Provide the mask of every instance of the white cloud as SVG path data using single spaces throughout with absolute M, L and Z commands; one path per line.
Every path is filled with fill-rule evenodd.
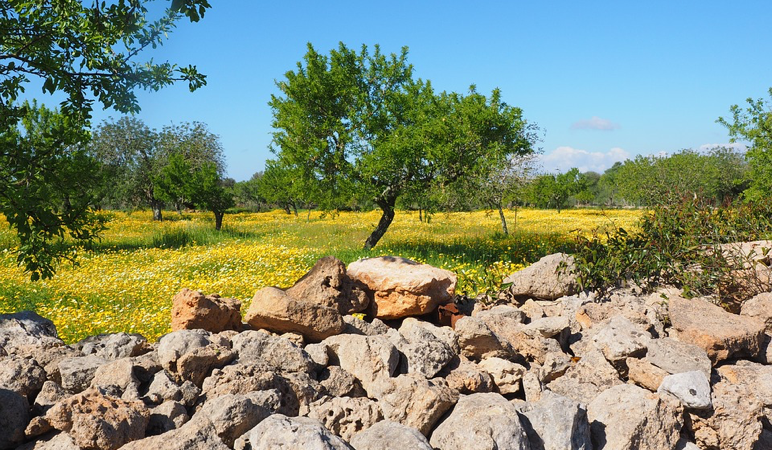
M 596 116 L 594 116 L 588 120 L 580 120 L 575 122 L 571 125 L 571 129 L 581 129 L 592 130 L 611 131 L 622 127 L 618 124 L 614 123 L 607 119 L 603 119 Z
M 582 172 L 593 171 L 602 173 L 616 162 L 625 160 L 631 157 L 630 153 L 620 147 L 615 147 L 606 152 L 591 152 L 586 150 L 578 149 L 566 146 L 561 146 L 549 153 L 540 156 L 540 161 L 543 169 L 547 172 L 552 172 L 556 170 L 560 172 L 564 172 L 576 166 Z
M 731 148 L 739 152 L 744 152 L 747 150 L 747 146 L 742 143 L 724 143 L 722 144 L 704 144 L 699 147 L 699 152 L 705 152 L 709 151 L 714 148 L 719 147 L 724 147 Z

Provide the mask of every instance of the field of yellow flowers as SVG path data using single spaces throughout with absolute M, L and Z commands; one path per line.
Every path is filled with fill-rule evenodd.
M 297 217 L 280 211 L 226 215 L 222 232 L 214 232 L 212 215 L 204 213 L 178 214 L 167 211 L 164 222 L 153 223 L 149 212 L 105 212 L 108 227 L 96 249 L 78 255 L 76 266 L 62 262 L 53 279 L 34 282 L 15 264 L 15 239 L 0 215 L 0 313 L 31 309 L 54 321 L 63 340 L 72 342 L 93 334 L 121 331 L 139 333 L 152 340 L 169 331 L 171 298 L 184 287 L 241 299 L 244 312 L 255 291 L 266 286 L 288 287 L 310 269 L 318 258 L 331 254 L 348 263 L 363 257 L 386 255 L 398 255 L 454 271 L 460 277 L 457 291 L 469 295 L 496 289 L 504 277 L 547 254 L 571 249 L 574 233 L 587 234 L 604 227 L 630 227 L 640 215 L 640 211 L 618 210 L 573 210 L 555 211 L 522 209 L 506 212 L 511 235 L 501 235 L 498 215 L 485 212 L 433 214 L 428 221 L 420 221 L 417 212 L 398 212 L 394 222 L 378 246 L 369 252 L 360 248 L 379 219 L 379 212 L 302 213 Z

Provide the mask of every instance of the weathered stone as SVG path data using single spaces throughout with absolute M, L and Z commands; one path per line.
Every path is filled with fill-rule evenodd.
M 317 368 L 321 368 L 326 367 L 329 363 L 329 349 L 327 345 L 323 343 L 315 343 L 306 345 L 303 349 L 308 355 L 313 363 Z
M 201 348 L 205 347 L 211 343 L 209 338 L 210 334 L 208 331 L 198 329 L 194 330 L 182 330 L 174 331 L 163 336 L 159 339 L 157 353 L 159 362 L 163 368 L 171 373 L 177 373 L 177 364 L 179 359 L 184 355 L 197 348 Z
M 570 327 L 570 323 L 568 318 L 560 316 L 553 317 L 546 317 L 535 320 L 523 327 L 523 330 L 527 333 L 532 335 L 537 333 L 546 338 L 551 338 L 556 337 L 567 331 Z
M 666 376 L 656 392 L 661 394 L 665 393 L 673 396 L 678 399 L 685 408 L 690 409 L 707 409 L 711 408 L 711 391 L 709 381 L 703 373 L 699 371 L 693 371 Z
M 345 324 L 343 334 L 356 334 L 369 336 L 373 336 L 387 334 L 390 332 L 391 328 L 382 321 L 376 318 L 369 322 L 351 315 L 347 315 L 343 317 Z
M 319 381 L 329 395 L 336 397 L 360 397 L 368 395 L 362 387 L 361 383 L 352 375 L 338 366 L 330 366 L 322 371 L 319 375 Z
M 688 300 L 680 297 L 672 297 L 669 301 L 669 311 L 672 324 L 671 335 L 675 331 L 679 340 L 697 345 L 705 350 L 714 365 L 719 362 L 729 358 L 746 357 L 756 358 L 760 355 L 764 335 L 765 325 L 761 320 L 752 317 L 735 315 L 725 311 L 720 307 L 698 298 Z
M 29 405 L 25 397 L 16 392 L 6 389 L 0 388 L 0 449 L 12 449 L 23 442 L 25 435 L 25 430 L 30 420 L 28 411 Z
M 303 335 L 299 333 L 293 332 L 289 332 L 285 333 L 281 333 L 279 337 L 284 340 L 289 342 L 299 348 L 303 348 L 305 344 L 305 339 Z
M 546 390 L 536 402 L 529 402 L 519 410 L 526 418 L 521 420 L 529 439 L 532 449 L 555 450 L 591 450 L 592 446 L 586 408 L 575 401 Z
M 226 348 L 212 344 L 205 347 L 195 348 L 184 354 L 177 360 L 177 375 L 180 381 L 189 381 L 200 387 L 204 380 L 211 372 L 214 368 L 221 368 L 235 359 L 236 353 Z
M 516 307 L 511 305 L 494 305 L 492 308 L 473 312 L 472 316 L 481 319 L 485 321 L 492 316 L 505 317 L 513 322 L 512 323 L 525 323 L 526 314 L 523 311 Z
M 342 317 L 337 309 L 297 300 L 280 289 L 273 287 L 267 287 L 258 291 L 253 298 L 245 317 L 246 322 L 254 328 L 268 330 L 279 333 L 290 332 L 298 332 L 311 342 L 318 342 L 330 336 L 336 335 L 342 332 L 345 326 Z
M 21 352 L 17 355 L 22 357 L 33 358 L 45 371 L 49 379 L 61 384 L 61 375 L 59 369 L 59 362 L 65 359 L 83 356 L 81 352 L 69 346 L 59 345 L 60 346 L 46 347 L 30 346 L 22 347 Z
M 538 372 L 540 381 L 548 383 L 561 376 L 571 367 L 572 363 L 571 357 L 564 353 L 560 352 L 548 352 L 544 358 L 544 361 Z
M 669 374 L 673 374 L 698 370 L 704 373 L 706 377 L 710 378 L 712 367 L 711 362 L 705 350 L 695 345 L 684 342 L 671 338 L 652 339 L 647 345 L 648 349 L 643 361 L 650 363 L 664 370 Z
M 741 315 L 755 318 L 764 322 L 766 332 L 772 333 L 772 292 L 767 292 L 765 293 L 761 293 L 750 299 L 744 302 L 742 306 Z
M 751 395 L 760 401 L 764 407 L 772 408 L 772 366 L 767 365 L 763 365 L 748 361 L 739 361 L 735 364 L 729 365 L 724 365 L 718 368 L 717 372 L 723 380 L 729 383 L 748 387 Z
M 43 318 L 33 311 L 23 311 L 11 314 L 0 314 L 0 347 L 9 355 L 16 355 L 23 356 L 19 353 L 24 353 L 23 348 L 28 346 L 46 348 L 63 346 L 64 342 L 59 339 L 55 326 L 51 320 Z
M 638 385 L 651 391 L 656 392 L 664 379 L 669 373 L 645 360 L 634 358 L 626 358 L 626 364 L 628 371 L 628 379 Z
M 203 329 L 215 333 L 227 330 L 240 330 L 242 325 L 240 312 L 241 304 L 239 300 L 231 298 L 222 298 L 217 294 L 205 295 L 201 292 L 185 288 L 173 297 L 171 317 L 171 327 L 173 331 L 188 329 Z
M 151 383 L 148 387 L 142 398 L 149 403 L 160 404 L 167 401 L 182 401 L 183 394 L 180 388 L 165 371 L 158 371 L 155 375 Z
M 88 388 L 98 368 L 109 361 L 94 355 L 85 356 L 65 359 L 59 362 L 58 366 L 61 375 L 62 387 L 75 392 L 80 392 Z
M 84 392 L 68 398 L 58 403 L 49 410 L 44 417 L 50 426 L 58 430 L 68 432 L 75 444 L 82 448 L 115 450 L 127 443 L 144 437 L 149 418 L 149 413 L 142 402 L 135 401 L 127 402 L 115 397 L 104 395 L 93 389 L 89 389 Z
M 538 374 L 533 371 L 529 371 L 523 376 L 522 383 L 526 402 L 535 402 L 541 399 L 544 388 Z
M 80 350 L 84 356 L 90 355 L 94 355 L 107 360 L 116 360 L 122 358 L 137 356 L 145 353 L 151 349 L 145 338 L 138 334 L 118 333 L 113 334 L 104 334 L 88 337 L 75 344 L 74 347 Z
M 517 408 L 498 393 L 477 393 L 461 397 L 452 412 L 433 432 L 430 439 L 430 444 L 435 448 L 441 450 L 461 449 L 472 450 L 509 449 L 516 450 L 530 450 L 530 444 L 524 428 L 521 423 Z
M 203 381 L 202 394 L 205 398 L 210 399 L 229 394 L 246 394 L 257 391 L 275 390 L 279 397 L 278 412 L 289 415 L 298 415 L 301 402 L 292 383 L 285 378 L 272 371 L 264 365 L 256 364 L 234 364 L 213 370 L 212 375 Z
M 648 332 L 640 329 L 634 324 L 622 315 L 618 315 L 613 317 L 594 334 L 593 339 L 594 344 L 604 355 L 610 362 L 615 363 L 631 356 L 643 356 L 646 352 L 651 336 Z
M 46 380 L 46 373 L 42 367 L 33 359 L 16 357 L 2 357 L 0 360 L 0 389 L 5 389 L 13 391 L 25 397 L 29 400 L 33 398 L 41 389 Z
M 552 381 L 548 385 L 550 390 L 586 405 L 590 403 L 602 392 L 614 386 L 622 384 L 617 371 L 605 358 L 599 350 L 594 350 L 589 352 L 574 365 L 567 370 L 564 375 Z
M 445 378 L 450 388 L 455 390 L 462 394 L 470 394 L 480 392 L 491 392 L 493 389 L 493 381 L 491 375 L 487 372 L 481 369 L 474 363 L 461 356 L 458 361 Z
M 369 304 L 369 299 L 362 287 L 355 285 L 346 273 L 345 265 L 335 257 L 328 256 L 319 260 L 312 269 L 292 286 L 286 290 L 286 294 L 300 301 L 312 303 L 336 309 L 342 315 L 364 311 Z
M 198 421 L 190 421 L 181 427 L 162 434 L 131 442 L 122 447 L 121 450 L 145 450 L 152 449 L 175 450 L 230 450 L 230 447 L 226 445 L 216 433 L 214 426 L 211 423 Z
M 680 406 L 677 402 L 664 399 L 635 385 L 627 384 L 613 387 L 603 392 L 589 404 L 587 409 L 590 425 L 593 445 L 595 449 L 628 449 L 632 448 L 661 449 L 673 449 L 679 439 L 683 421 Z
M 238 361 L 247 364 L 263 363 L 272 369 L 282 372 L 309 372 L 313 370 L 314 363 L 309 354 L 286 339 L 268 335 L 262 332 L 250 330 L 241 333 L 232 339 L 233 349 L 238 355 Z
M 544 309 L 538 302 L 532 299 L 527 299 L 519 308 L 528 318 L 531 322 L 546 316 Z
M 83 450 L 75 444 L 69 434 L 65 433 L 59 433 L 52 436 L 48 436 L 21 446 L 16 449 L 18 450 Z
M 506 359 L 515 357 L 540 364 L 544 364 L 546 355 L 552 352 L 562 352 L 562 348 L 558 340 L 545 337 L 545 335 L 564 334 L 563 332 L 568 330 L 566 321 L 560 318 L 544 318 L 531 324 L 523 325 L 511 317 L 499 314 L 481 316 L 482 320 L 495 335 L 502 347 L 503 353 L 498 355 L 494 354 L 485 356 L 498 356 Z
M 351 263 L 348 268 L 348 274 L 351 279 L 363 285 L 373 300 L 370 307 L 373 316 L 384 319 L 393 319 L 421 315 L 434 311 L 438 305 L 450 302 L 454 295 L 457 278 L 452 272 L 416 262 L 404 258 L 388 256 L 364 259 Z
M 490 356 L 505 357 L 511 354 L 511 350 L 507 350 L 502 343 L 499 338 L 482 319 L 475 317 L 463 317 L 456 322 L 455 331 L 458 336 L 458 340 L 462 355 L 470 359 L 479 360 Z
M 353 450 L 348 444 L 325 428 L 318 420 L 305 417 L 288 417 L 281 414 L 274 414 L 260 423 L 236 440 L 234 450 L 256 450 L 291 449 L 338 450 Z
M 342 368 L 359 380 L 369 396 L 373 396 L 377 384 L 382 380 L 390 378 L 396 371 L 399 361 L 399 354 L 396 348 L 386 336 L 339 335 L 328 338 L 324 342 L 331 350 L 335 357 L 333 363 L 337 363 Z
M 400 352 L 405 355 L 406 368 L 405 373 L 417 373 L 428 379 L 432 378 L 446 366 L 455 355 L 450 346 L 425 327 L 417 325 L 417 320 L 413 318 L 406 318 L 399 330 L 399 333 L 394 333 L 391 340 Z
M 383 380 L 378 386 L 378 391 L 375 396 L 385 418 L 419 430 L 425 435 L 429 433 L 439 418 L 455 404 L 459 395 L 448 386 L 444 379 L 427 380 L 416 374 L 407 374 L 391 379 Z
M 696 442 L 701 448 L 712 449 L 757 450 L 756 444 L 761 438 L 763 429 L 762 420 L 764 416 L 763 404 L 752 394 L 753 388 L 748 386 L 732 384 L 725 379 L 712 386 L 712 409 L 689 411 L 690 427 Z
M 392 421 L 385 420 L 377 423 L 353 436 L 350 441 L 351 445 L 357 450 L 390 450 L 394 449 L 411 450 L 433 450 L 425 436 L 415 429 Z
M 72 395 L 72 394 L 53 381 L 46 381 L 43 385 L 40 391 L 35 398 L 34 409 L 36 413 L 43 414 L 54 405 L 60 401 Z
M 139 388 L 140 382 L 134 374 L 134 365 L 131 359 L 128 357 L 106 363 L 97 369 L 91 382 L 91 387 L 96 389 L 105 394 L 117 397 L 121 397 L 125 400 L 134 400 L 139 399 Z
M 190 418 L 185 407 L 180 403 L 172 401 L 168 401 L 150 410 L 148 426 L 146 432 L 148 436 L 161 434 L 179 428 L 187 422 Z
M 368 428 L 384 418 L 377 402 L 363 397 L 354 398 L 346 397 L 333 398 L 327 397 L 310 404 L 308 417 L 319 420 L 325 427 L 348 442 L 356 434 Z
M 565 296 L 575 295 L 578 291 L 578 286 L 576 275 L 572 273 L 574 257 L 561 253 L 544 256 L 537 262 L 505 278 L 503 284 L 512 283 L 508 290 L 515 298 L 524 300 L 530 298 L 553 300 Z
M 499 393 L 504 394 L 514 394 L 519 392 L 521 388 L 521 380 L 526 371 L 526 368 L 510 361 L 495 357 L 483 359 L 477 366 L 490 374 Z

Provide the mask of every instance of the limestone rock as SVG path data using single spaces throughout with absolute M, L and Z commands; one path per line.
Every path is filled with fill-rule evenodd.
M 349 443 L 357 450 L 390 450 L 394 449 L 411 450 L 433 450 L 425 436 L 417 430 L 392 421 L 385 420 L 377 423 L 353 436 Z
M 185 407 L 180 403 L 172 401 L 167 401 L 156 407 L 150 409 L 148 426 L 146 432 L 147 435 L 157 435 L 179 428 L 187 422 L 190 418 Z
M 43 384 L 42 388 L 35 398 L 34 405 L 34 412 L 41 414 L 43 414 L 54 405 L 60 401 L 72 395 L 72 393 L 66 390 L 56 383 L 52 381 L 47 381 Z
M 743 303 L 741 313 L 739 313 L 743 316 L 753 317 L 764 322 L 766 332 L 772 333 L 772 292 L 767 292 L 765 293 L 761 293 Z
M 88 388 L 98 368 L 109 361 L 94 355 L 63 359 L 58 365 L 63 387 L 74 392 L 80 392 Z
M 215 344 L 211 344 L 207 346 L 193 349 L 180 357 L 177 362 L 177 375 L 180 381 L 189 381 L 197 386 L 201 386 L 205 378 L 210 374 L 213 369 L 222 367 L 234 360 L 236 355 L 233 351 Z
M 11 314 L 0 314 L 0 347 L 9 355 L 19 354 L 27 346 L 47 348 L 62 346 L 65 344 L 59 338 L 54 324 L 51 320 L 43 318 L 33 311 L 22 311 Z
M 575 295 L 578 291 L 578 286 L 576 275 L 572 273 L 573 263 L 573 257 L 562 253 L 544 256 L 537 262 L 505 278 L 503 284 L 512 283 L 508 290 L 515 298 L 525 300 L 529 298 L 552 300 L 565 296 Z
M 521 381 L 526 371 L 526 368 L 510 361 L 494 357 L 482 360 L 477 366 L 490 374 L 499 393 L 504 394 L 513 394 L 518 393 L 521 389 Z
M 399 354 L 395 346 L 384 336 L 339 335 L 328 338 L 324 342 L 331 350 L 339 366 L 359 380 L 369 396 L 373 396 L 379 382 L 389 378 L 396 372 L 399 361 Z
M 575 401 L 546 390 L 537 402 L 529 402 L 519 410 L 525 418 L 522 422 L 533 449 L 554 450 L 591 450 L 592 446 L 586 408 Z
M 711 408 L 711 390 L 709 382 L 703 372 L 697 371 L 693 371 L 666 376 L 656 392 L 661 393 L 666 393 L 671 395 L 678 399 L 685 408 L 690 409 L 707 409 Z
M 406 318 L 396 335 L 397 339 L 391 339 L 401 353 L 405 355 L 407 366 L 406 373 L 418 373 L 428 379 L 432 378 L 446 366 L 455 355 L 450 346 L 425 326 L 417 325 L 417 320 L 413 318 Z
M 772 408 L 772 366 L 767 365 L 763 365 L 748 361 L 739 361 L 735 364 L 722 366 L 716 369 L 722 380 L 735 385 L 740 385 L 748 387 L 751 395 L 760 401 L 765 408 Z
M 58 430 L 68 432 L 75 444 L 82 448 L 114 450 L 129 442 L 143 438 L 149 419 L 149 413 L 142 402 L 135 401 L 129 402 L 110 396 L 105 396 L 92 388 L 58 403 L 49 410 L 44 417 L 50 426 Z
M 384 418 L 377 402 L 363 397 L 354 398 L 348 397 L 334 397 L 318 400 L 310 405 L 308 417 L 319 420 L 325 427 L 348 442 L 356 434 L 370 427 Z
M 328 394 L 334 397 L 361 397 L 367 395 L 359 381 L 352 375 L 338 366 L 331 366 L 324 369 L 319 376 L 319 382 Z
M 357 334 L 369 336 L 373 336 L 387 334 L 391 331 L 391 328 L 382 321 L 376 318 L 369 322 L 353 316 L 351 315 L 347 315 L 342 318 L 345 323 L 343 334 Z
M 21 446 L 16 449 L 18 450 L 83 450 L 75 444 L 69 434 L 65 433 L 59 433 L 52 436 L 48 436 Z
M 705 350 L 695 345 L 680 341 L 669 337 L 654 339 L 648 342 L 646 355 L 642 360 L 662 369 L 669 374 L 673 374 L 698 370 L 704 373 L 706 377 L 710 378 L 712 368 L 712 364 Z
M 108 360 L 116 360 L 122 358 L 137 356 L 145 353 L 150 350 L 149 345 L 146 339 L 140 335 L 136 334 L 120 333 L 114 333 L 112 334 L 104 334 L 88 337 L 75 344 L 74 347 L 80 350 L 84 356 L 92 355 Z
M 677 333 L 677 338 L 682 341 L 694 344 L 704 349 L 714 364 L 729 358 L 746 357 L 754 358 L 760 355 L 765 326 L 761 320 L 751 317 L 732 314 L 725 311 L 720 307 L 698 298 L 688 300 L 680 297 L 671 297 L 669 303 L 669 310 L 672 327 Z
M 309 372 L 313 370 L 314 363 L 309 354 L 286 339 L 269 335 L 260 331 L 249 330 L 239 334 L 232 339 L 233 349 L 238 355 L 238 361 L 245 364 L 264 363 L 272 369 L 282 372 Z
M 362 288 L 354 284 L 347 274 L 345 266 L 339 259 L 330 256 L 319 259 L 312 269 L 292 286 L 285 291 L 287 295 L 300 301 L 312 303 L 336 309 L 342 315 L 364 311 L 369 304 L 369 298 Z
M 594 335 L 593 340 L 594 345 L 603 353 L 607 360 L 613 363 L 624 359 L 631 356 L 643 356 L 646 352 L 651 336 L 648 332 L 641 330 L 634 324 L 622 315 L 618 315 L 613 317 Z
M 268 330 L 279 333 L 290 332 L 298 332 L 311 342 L 318 342 L 328 337 L 341 333 L 345 326 L 342 317 L 337 309 L 316 304 L 300 301 L 288 295 L 280 289 L 273 287 L 267 287 L 258 291 L 253 298 L 245 317 L 246 322 L 254 328 Z
M 272 371 L 263 365 L 247 364 L 233 364 L 219 369 L 215 369 L 209 377 L 205 379 L 202 388 L 202 394 L 205 398 L 210 399 L 231 394 L 247 394 L 258 391 L 276 391 L 278 398 L 277 411 L 288 415 L 297 415 L 300 409 L 301 401 L 292 383 L 287 379 Z
M 17 357 L 0 357 L 0 389 L 6 389 L 16 392 L 30 400 L 42 389 L 43 385 L 46 381 L 46 373 L 42 367 L 33 359 Z
M 313 363 L 318 367 L 326 367 L 329 363 L 329 355 L 328 353 L 329 349 L 327 345 L 323 343 L 317 343 L 313 344 L 309 344 L 304 347 L 305 352 L 307 353 Z
M 130 358 L 124 358 L 104 364 L 97 369 L 91 382 L 91 387 L 96 389 L 103 393 L 122 398 L 126 400 L 135 400 L 140 398 L 139 391 L 140 382 L 134 374 L 134 365 Z
M 651 391 L 656 392 L 664 379 L 669 373 L 645 360 L 634 358 L 627 358 L 626 363 L 628 370 L 628 379 L 638 385 Z
M 487 372 L 481 369 L 474 363 L 461 356 L 460 358 L 445 378 L 450 388 L 462 394 L 470 394 L 480 392 L 491 392 L 493 389 L 493 381 L 491 375 Z
M 241 301 L 231 298 L 222 298 L 218 295 L 205 295 L 201 292 L 185 288 L 176 295 L 173 299 L 171 317 L 171 327 L 173 331 L 188 329 L 203 329 L 215 333 L 227 330 L 241 330 Z
M 414 374 L 409 374 L 382 381 L 378 387 L 378 391 L 375 395 L 385 418 L 419 430 L 427 436 L 439 418 L 456 403 L 458 396 L 456 392 L 449 388 L 446 382 L 440 378 L 429 380 Z
M 274 414 L 260 423 L 236 440 L 234 450 L 259 450 L 292 449 L 337 450 L 353 450 L 345 441 L 330 432 L 317 420 L 305 417 L 289 417 L 279 414 Z
M 752 393 L 753 389 L 746 386 L 731 383 L 726 380 L 722 380 L 712 386 L 712 398 L 713 408 L 708 410 L 689 411 L 690 427 L 696 441 L 700 448 L 744 450 L 757 450 L 764 447 L 756 447 L 757 442 L 761 439 L 763 429 L 762 422 L 764 415 L 763 404 Z
M 351 279 L 363 285 L 373 300 L 371 308 L 374 317 L 385 319 L 393 319 L 421 315 L 434 311 L 438 305 L 450 302 L 454 295 L 457 278 L 452 272 L 416 262 L 403 258 L 386 256 L 361 260 L 351 263 L 348 268 L 348 274 Z
M 194 349 L 205 347 L 211 343 L 210 338 L 210 333 L 204 330 L 197 329 L 195 330 L 180 330 L 169 333 L 161 337 L 158 342 L 158 361 L 164 369 L 172 373 L 177 373 L 177 363 L 180 358 Z
M 492 356 L 505 357 L 511 354 L 511 349 L 508 350 L 498 337 L 481 318 L 473 317 L 462 317 L 456 322 L 455 331 L 458 336 L 458 341 L 461 351 L 461 355 L 471 359 L 478 360 L 483 358 Z
M 463 449 L 470 450 L 510 449 L 515 450 L 529 450 L 530 446 L 528 438 L 520 420 L 517 409 L 512 404 L 499 394 L 493 393 L 477 393 L 461 397 L 452 412 L 433 432 L 430 439 L 430 444 L 435 448 L 441 450 Z
M 23 442 L 25 435 L 25 429 L 30 420 L 28 411 L 29 405 L 25 397 L 16 392 L 6 389 L 0 388 L 0 449 L 12 449 Z
M 603 392 L 588 405 L 588 417 L 590 424 L 593 445 L 596 450 L 611 449 L 645 448 L 650 449 L 673 449 L 679 439 L 683 422 L 681 409 L 677 402 L 664 399 L 635 385 L 627 384 L 613 387 Z
M 622 384 L 617 371 L 605 358 L 599 350 L 592 350 L 566 371 L 564 375 L 552 381 L 547 385 L 550 390 L 586 405 L 592 402 L 599 394 L 612 387 Z

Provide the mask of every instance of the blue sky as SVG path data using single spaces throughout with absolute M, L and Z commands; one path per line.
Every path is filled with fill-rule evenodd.
M 452 1 L 373 1 L 281 2 L 216 1 L 200 23 L 181 22 L 162 48 L 144 56 L 186 65 L 194 64 L 209 77 L 207 86 L 191 94 L 183 85 L 140 94 L 141 117 L 151 128 L 186 121 L 202 121 L 222 139 L 231 178 L 246 180 L 270 158 L 271 112 L 267 104 L 278 80 L 303 58 L 308 41 L 325 54 L 341 41 L 351 48 L 377 44 L 388 54 L 408 45 L 415 76 L 431 80 L 436 89 L 463 92 L 474 83 L 483 94 L 498 86 L 506 102 L 522 108 L 526 118 L 542 129 L 543 170 L 550 172 L 575 167 L 602 172 L 617 160 L 650 154 L 729 143 L 726 130 L 714 121 L 728 114 L 730 105 L 743 103 L 747 97 L 762 98 L 772 84 L 772 33 L 768 30 L 772 11 L 771 1 L 527 1 L 472 2 Z M 111 111 L 96 111 L 95 122 L 119 115 Z

